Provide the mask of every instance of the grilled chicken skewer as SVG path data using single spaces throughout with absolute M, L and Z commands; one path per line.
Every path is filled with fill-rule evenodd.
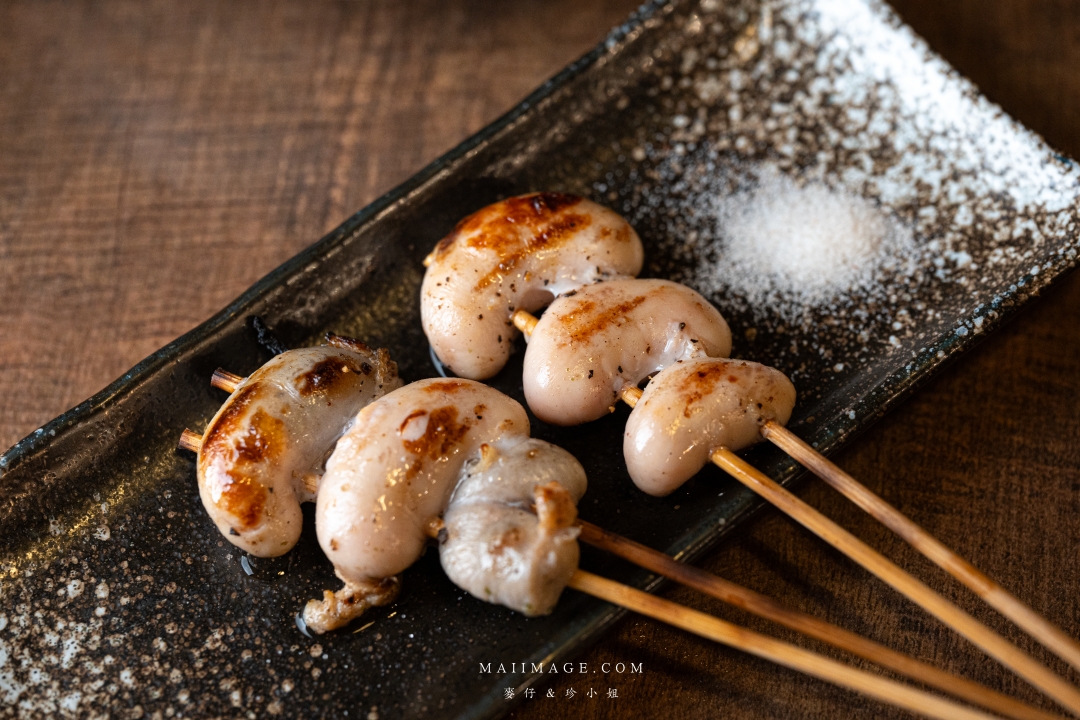
M 642 490 L 660 495 L 669 493 L 702 468 L 707 461 L 713 462 L 953 629 L 1072 712 L 1080 715 L 1080 691 L 1004 638 L 836 525 L 736 456 L 734 452 L 763 439 L 761 432 L 768 426 L 779 437 L 794 405 L 794 388 L 781 373 L 756 364 L 700 357 L 676 362 L 653 377 L 645 391 L 625 384 L 618 396 L 633 407 L 624 438 L 624 453 L 631 476 Z M 612 328 L 624 322 L 618 311 L 624 302 L 589 310 Z M 554 367 L 566 367 L 575 350 L 568 342 L 555 348 L 561 354 L 550 362 Z M 535 337 L 544 327 L 543 317 L 536 324 L 520 310 L 513 321 L 520 327 L 533 327 Z M 616 342 L 607 349 L 617 359 L 623 348 Z M 730 384 L 719 381 L 726 376 Z
M 615 212 L 580 197 L 558 193 L 532 193 L 495 203 L 462 220 L 450 234 L 441 240 L 425 261 L 427 268 L 421 290 L 421 317 L 424 330 L 438 359 L 460 377 L 480 380 L 493 376 L 503 367 L 511 352 L 517 332 L 509 321 L 515 309 L 538 310 L 558 295 L 601 280 L 637 276 L 644 260 L 641 242 L 631 226 Z
M 657 292 L 642 281 L 618 280 L 575 289 L 556 299 L 542 319 L 536 319 L 525 306 L 515 309 L 510 320 L 530 341 L 526 354 L 524 384 L 528 403 L 541 419 L 558 424 L 575 424 L 600 417 L 615 397 L 642 408 L 632 411 L 624 440 L 624 452 L 632 478 L 644 491 L 658 495 L 670 493 L 711 459 L 812 527 L 820 524 L 788 498 L 766 489 L 764 481 L 740 472 L 732 451 L 761 439 L 762 431 L 779 444 L 795 442 L 783 427 L 794 403 L 794 388 L 780 373 L 749 362 L 727 376 L 733 385 L 743 385 L 747 392 L 717 382 L 733 367 L 708 358 L 730 352 L 730 333 L 723 319 L 708 321 L 709 310 L 718 319 L 720 315 L 704 300 L 687 311 L 650 298 Z M 1033 660 L 978 623 L 925 588 L 898 580 L 893 585 L 1075 712 L 1080 694 Z M 965 582 L 1018 619 L 1071 661 L 1080 659 L 1080 646 L 999 588 L 985 585 L 986 578 L 961 560 L 957 568 Z M 804 457 L 803 461 L 825 471 L 834 485 L 847 489 L 848 496 L 921 545 L 923 550 L 937 555 L 940 565 L 957 565 L 959 560 L 893 509 L 835 469 Z M 472 298 L 461 294 L 448 303 L 457 313 L 470 313 Z M 651 372 L 658 372 L 645 399 L 637 384 Z M 715 332 L 711 348 L 698 337 L 711 328 Z M 721 351 L 715 331 L 720 325 L 728 340 Z M 888 581 L 893 569 L 881 566 L 874 571 Z M 446 305 L 432 308 L 433 317 L 448 311 Z M 845 551 L 858 555 L 860 550 L 853 545 Z M 685 287 L 684 294 L 697 295 Z
M 341 499 L 371 498 L 369 493 L 350 491 L 352 482 L 383 492 L 371 506 L 374 533 L 354 539 L 350 548 L 342 549 L 333 533 L 319 533 L 324 546 L 344 552 L 352 567 L 338 555 L 334 562 L 347 587 L 307 606 L 305 616 L 311 629 L 322 632 L 346 623 L 368 607 L 392 601 L 400 586 L 396 576 L 377 577 L 378 572 L 356 573 L 356 565 L 386 569 L 385 562 L 413 562 L 416 548 L 386 536 L 386 530 L 415 539 L 433 535 L 439 538 L 441 560 L 449 578 L 475 596 L 530 614 L 550 612 L 566 584 L 592 592 L 617 586 L 576 571 L 578 554 L 575 504 L 585 490 L 584 472 L 571 456 L 555 446 L 527 437 L 527 419 L 522 433 L 520 405 L 485 386 L 463 380 L 429 380 L 407 386 L 364 408 L 333 454 L 318 501 L 336 509 Z M 881 698 L 880 677 L 852 675 L 850 669 L 839 665 L 818 675 Z M 778 660 L 798 668 L 802 651 L 761 637 L 750 650 L 760 652 L 762 642 Z M 441 520 L 425 508 L 458 464 L 459 472 Z M 710 637 L 717 637 L 717 620 L 699 618 L 687 625 L 685 613 L 676 612 L 668 621 Z M 478 435 L 490 440 L 468 452 L 479 436 L 467 437 L 490 407 L 494 416 Z M 447 462 L 410 489 L 401 476 L 420 476 L 426 463 Z M 234 390 L 243 379 L 221 371 L 215 374 L 214 385 Z M 338 462 L 349 468 L 374 465 L 380 471 L 337 474 Z M 922 708 L 935 707 L 936 699 L 917 696 L 907 699 Z M 343 514 L 330 528 L 353 530 Z M 199 441 L 188 436 L 188 448 L 198 450 Z M 432 402 L 438 407 L 418 408 L 416 404 Z M 504 434 L 490 438 L 492 425 Z M 411 523 L 396 523 L 411 512 Z M 398 413 L 404 418 L 394 431 Z M 320 532 L 328 524 L 317 523 Z
M 326 345 L 294 350 L 278 355 L 246 379 L 241 379 L 203 433 L 198 454 L 198 476 L 200 496 L 213 521 L 229 542 L 258 557 L 275 557 L 292 549 L 300 535 L 302 520 L 300 503 L 314 501 L 324 464 L 339 437 L 346 431 L 359 409 L 381 395 L 401 385 L 397 369 L 386 350 L 372 350 L 361 342 L 329 334 Z
M 478 456 L 465 461 L 461 478 L 447 509 L 445 525 L 428 521 L 421 532 L 439 537 L 442 564 L 454 581 L 481 599 L 503 603 L 527 613 L 550 611 L 564 587 L 573 588 L 673 625 L 899 707 L 935 718 L 982 720 L 992 716 L 785 643 L 577 569 L 575 496 L 584 491 L 584 474 L 570 455 L 546 442 L 511 436 L 492 445 L 480 444 Z M 400 584 L 385 577 L 378 583 L 363 582 L 327 596 L 322 602 L 312 601 L 304 611 L 311 629 L 333 629 L 357 615 L 356 609 L 391 602 Z M 568 469 L 571 477 L 578 475 L 580 487 L 569 491 L 556 481 L 536 484 L 554 473 L 566 479 Z M 184 448 L 198 451 L 200 442 L 194 433 L 186 436 Z M 521 507 L 531 487 L 535 515 Z M 541 571 L 523 574 L 513 566 L 524 562 Z M 501 587 L 497 597 L 489 591 L 492 580 Z M 508 484 L 501 479 L 508 475 L 516 479 Z M 499 557 L 513 553 L 514 560 Z M 541 605 L 531 605 L 538 596 Z M 1015 717 L 1041 717 L 1034 714 Z
M 320 544 L 346 588 L 308 605 L 303 615 L 309 627 L 319 633 L 341 626 L 357 615 L 369 595 L 380 596 L 387 583 L 419 558 L 434 527 L 444 524 L 439 536 L 441 561 L 450 578 L 474 595 L 530 615 L 549 613 L 577 564 L 576 503 L 586 489 L 585 473 L 575 459 L 564 450 L 529 437 L 529 421 L 523 408 L 514 400 L 485 385 L 464 379 L 433 379 L 414 382 L 361 409 L 351 430 L 339 441 L 329 461 L 317 502 L 316 527 Z
M 726 357 L 731 351 L 731 333 L 725 320 L 705 298 L 686 286 L 665 280 L 647 279 L 625 279 L 590 285 L 557 298 L 530 332 L 524 360 L 523 383 L 526 400 L 531 410 L 543 421 L 559 425 L 577 425 L 607 415 L 623 387 L 636 385 L 679 360 L 697 357 Z

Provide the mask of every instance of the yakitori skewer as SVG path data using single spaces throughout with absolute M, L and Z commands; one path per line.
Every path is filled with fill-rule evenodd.
M 1061 717 L 1030 706 L 975 682 L 952 674 L 820 619 L 785 606 L 774 600 L 701 569 L 678 561 L 663 553 L 579 519 L 581 541 L 609 552 L 648 570 L 739 608 L 846 651 L 905 676 L 983 707 L 1016 719 L 1048 720 Z
M 416 528 L 401 526 L 408 536 L 400 545 L 415 545 L 421 536 L 438 536 L 443 567 L 454 581 L 478 597 L 505 604 L 527 614 L 547 611 L 535 606 L 537 581 L 528 581 L 529 590 L 512 580 L 520 573 L 471 579 L 487 565 L 475 557 L 490 551 L 491 540 L 535 536 L 552 547 L 519 548 L 512 552 L 539 558 L 563 555 L 563 570 L 545 570 L 541 602 L 553 604 L 566 583 L 606 599 L 616 592 L 625 606 L 648 611 L 630 589 L 577 571 L 576 531 L 570 532 L 577 513 L 573 504 L 584 490 L 584 476 L 579 464 L 563 450 L 528 437 L 528 422 L 517 403 L 486 386 L 466 380 L 430 380 L 417 383 L 375 399 L 361 410 L 348 434 L 340 439 L 318 487 L 320 541 L 347 588 L 309 606 L 304 615 L 310 622 L 328 621 L 323 630 L 347 621 L 361 608 L 391 600 L 400 584 L 393 575 L 410 562 L 406 556 L 398 566 L 375 569 L 372 558 L 356 558 L 355 553 L 368 547 L 362 535 L 352 539 L 357 512 L 371 504 L 353 496 L 355 486 L 368 485 L 384 493 L 376 503 L 409 504 L 406 496 L 390 498 L 382 478 L 399 474 L 392 466 L 373 468 L 372 462 L 406 463 L 405 472 L 429 473 L 421 468 L 426 457 L 462 466 L 454 498 L 445 509 L 444 522 L 426 526 L 415 539 Z M 799 669 L 810 669 L 815 676 L 933 717 L 986 717 L 971 710 L 764 637 L 692 612 L 665 608 L 659 614 L 674 624 Z M 394 452 L 367 457 L 366 449 L 392 425 L 416 460 L 393 460 Z M 230 408 L 256 378 L 245 380 L 223 371 L 215 373 L 214 385 L 234 391 L 225 407 Z M 536 517 L 518 528 L 522 490 L 535 497 Z M 202 436 L 185 430 L 180 446 L 200 452 L 206 448 Z M 339 527 L 325 510 L 346 507 L 347 525 Z M 379 527 L 390 531 L 394 519 L 389 516 L 377 520 Z M 394 560 L 376 551 L 375 565 Z M 464 417 L 454 417 L 456 407 L 471 409 Z M 562 483 L 541 484 L 548 476 L 562 478 Z M 438 502 L 419 514 L 438 512 Z M 430 472 L 441 470 L 443 462 L 433 462 Z M 431 494 L 447 495 L 433 485 Z M 239 443 L 247 447 L 246 433 Z M 258 377 L 269 377 L 265 368 Z
M 786 428 L 774 422 L 767 422 L 762 429 L 762 436 L 775 444 L 858 506 L 901 537 L 928 558 L 974 592 L 991 606 L 1042 643 L 1046 647 L 1080 671 L 1080 643 L 1043 617 L 980 571 L 902 513 L 823 456 Z
M 969 681 L 964 680 L 801 613 L 786 610 L 768 599 L 724 582 L 702 571 L 680 565 L 669 558 L 588 524 L 583 524 L 583 540 L 597 544 L 618 552 L 620 548 L 634 548 L 637 558 L 630 558 L 647 568 L 670 575 L 672 566 L 683 573 L 675 579 L 686 581 L 687 573 L 699 582 L 690 585 L 758 614 L 860 655 L 891 669 L 944 691 L 1015 718 L 1051 718 L 1055 716 L 1028 707 L 1012 699 Z M 244 378 L 219 369 L 211 381 L 214 386 L 232 393 L 242 384 Z M 202 438 L 190 431 L 185 431 L 180 444 L 187 449 L 198 450 Z M 432 527 L 428 535 L 435 538 L 438 528 Z M 713 582 L 701 582 L 701 577 L 711 578 Z M 719 593 L 718 588 L 727 590 Z
M 385 349 L 373 349 L 354 339 L 328 334 L 320 346 L 292 349 L 276 355 L 246 379 L 220 371 L 215 382 L 230 385 L 230 395 L 209 423 L 199 452 L 198 487 L 204 507 L 225 539 L 257 557 L 274 557 L 289 551 L 299 538 L 302 525 L 301 503 L 314 500 L 325 459 L 361 408 L 400 385 L 396 366 Z
M 804 649 L 759 634 L 705 614 L 584 571 L 575 570 L 567 586 L 699 635 L 896 706 L 934 718 L 949 720 L 953 718 L 987 719 L 993 716 L 885 678 L 854 668 Z M 198 452 L 201 448 L 202 437 L 185 428 L 180 444 L 181 448 Z M 1012 715 L 1016 717 L 1044 717 L 1037 715 Z
M 745 462 L 725 446 L 709 448 L 709 460 L 723 469 L 907 597 L 1074 713 L 1080 715 L 1080 691 L 1020 649 L 847 532 Z M 633 386 L 623 386 L 618 396 L 633 407 L 644 393 Z M 524 332 L 526 328 L 536 328 L 526 313 L 519 310 L 512 316 L 512 322 Z M 663 371 L 649 387 L 655 386 L 661 376 L 670 375 L 670 371 Z
M 918 689 L 852 667 L 810 651 L 760 634 L 669 601 L 581 570 L 575 570 L 567 583 L 569 587 L 715 641 L 904 709 L 942 720 L 963 719 L 984 720 L 996 717 Z M 198 452 L 203 444 L 201 436 L 185 428 L 179 447 Z
M 481 209 L 459 222 L 451 233 L 439 241 L 424 261 L 426 269 L 420 293 L 421 323 L 435 356 L 457 376 L 481 381 L 496 374 L 510 358 L 515 332 L 505 324 L 515 308 L 537 311 L 554 297 L 599 281 L 638 275 L 644 258 L 641 240 L 627 221 L 611 210 L 583 198 L 562 193 L 540 192 L 511 197 Z

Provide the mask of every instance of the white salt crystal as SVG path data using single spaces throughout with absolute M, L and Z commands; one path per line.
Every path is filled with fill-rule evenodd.
M 721 195 L 712 200 L 717 232 L 713 245 L 717 260 L 704 280 L 708 290 L 739 294 L 752 305 L 771 305 L 786 315 L 797 315 L 809 307 L 819 307 L 857 291 L 871 288 L 884 271 L 906 270 L 915 249 L 911 230 L 880 211 L 871 201 L 814 181 L 801 186 L 790 178 L 766 168 L 752 189 Z

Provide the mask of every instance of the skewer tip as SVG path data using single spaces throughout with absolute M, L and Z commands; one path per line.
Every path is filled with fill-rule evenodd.
M 198 453 L 201 449 L 202 443 L 202 436 L 185 427 L 178 442 L 178 448 Z
M 516 310 L 510 318 L 515 327 L 523 333 L 527 339 L 531 336 L 538 322 L 538 318 L 523 310 Z
M 432 539 L 439 539 L 441 534 L 445 528 L 445 524 L 442 518 L 438 517 L 434 517 L 427 522 L 424 527 L 425 534 Z
M 233 393 L 244 378 L 219 368 L 214 371 L 211 380 L 212 386 L 230 393 Z
M 619 398 L 633 409 L 643 394 L 643 390 L 633 385 L 624 385 L 622 389 L 619 392 Z

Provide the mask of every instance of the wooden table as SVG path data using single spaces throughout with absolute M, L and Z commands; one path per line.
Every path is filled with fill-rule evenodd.
M 637 0 L 498 2 L 232 3 L 103 1 L 98 3 L 6 2 L 0 7 L 0 446 L 7 446 L 99 389 L 147 354 L 206 319 L 258 278 L 508 108 L 547 77 L 591 47 L 632 9 Z M 880 493 L 1075 635 L 1080 631 L 1080 285 L 1077 274 L 853 444 L 838 460 Z M 644 663 L 644 675 L 609 679 L 595 699 L 569 678 L 551 684 L 560 700 L 528 700 L 513 714 L 522 720 L 560 717 L 811 718 L 904 716 L 858 696 L 632 616 L 580 660 Z M 1069 155 L 1080 157 L 1080 6 L 1067 2 L 903 0 L 896 5 L 902 16 L 995 101 Z M 1040 703 L 1031 689 L 778 513 L 767 511 L 703 563 L 724 576 L 1002 690 Z M 799 488 L 803 497 L 1028 649 L 1033 644 L 816 481 Z M 790 637 L 690 592 L 667 591 L 672 599 Z

